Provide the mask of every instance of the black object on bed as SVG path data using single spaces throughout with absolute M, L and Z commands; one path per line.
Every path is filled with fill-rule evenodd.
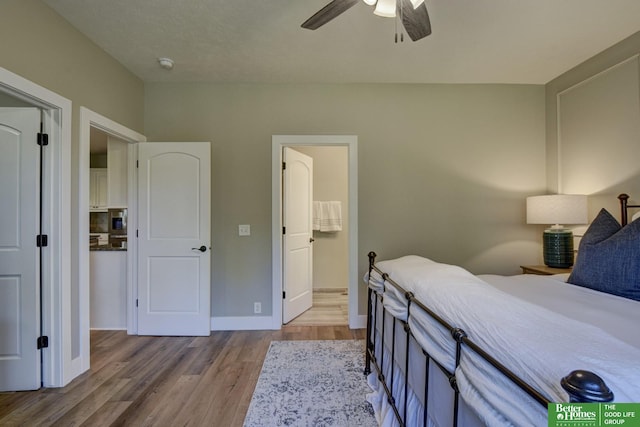
M 640 205 L 629 205 L 628 203 L 629 195 L 628 195 L 624 193 L 618 196 L 619 201 L 620 199 L 621 211 L 621 225 L 623 226 L 627 225 L 628 221 L 628 210 L 632 208 L 640 208 Z
M 473 412 L 461 398 L 456 373 L 463 355 L 472 353 L 495 371 L 496 375 L 507 379 L 545 410 L 552 401 L 533 385 L 526 382 L 500 362 L 495 352 L 481 347 L 468 337 L 464 330 L 446 321 L 430 307 L 392 279 L 389 274 L 376 266 L 374 252 L 369 252 L 367 333 L 365 374 L 369 375 L 374 370 L 386 396 L 386 405 L 393 414 L 391 422 L 389 413 L 380 423 L 404 426 L 429 425 L 429 420 L 434 421 L 430 413 L 444 410 L 451 413 L 446 416 L 453 426 L 462 425 L 483 425 L 482 419 L 468 413 Z M 594 372 L 577 369 L 556 380 L 568 394 L 570 402 L 611 402 L 614 398 L 613 393 L 601 378 Z M 456 361 L 453 369 L 445 367 L 431 354 L 418 344 L 410 323 L 417 313 L 426 314 L 438 328 L 448 331 L 454 354 L 448 355 Z M 450 395 L 452 400 L 448 405 L 429 405 L 432 400 L 430 393 L 442 393 L 442 389 L 432 390 L 428 389 L 434 380 L 428 377 L 435 371 L 443 374 L 451 389 Z M 397 295 L 404 295 L 407 307 L 405 318 L 394 316 L 382 303 L 389 289 Z M 419 384 L 423 389 L 415 393 L 422 403 L 421 414 L 417 415 L 411 413 L 414 409 L 410 408 L 414 384 Z M 628 196 L 621 194 L 620 199 L 623 211 L 622 220 L 626 225 L 627 209 L 640 206 L 627 204 Z M 385 288 L 379 291 L 371 282 L 374 273 L 382 282 Z M 418 374 L 411 368 L 415 364 L 425 366 Z M 416 347 L 420 351 L 411 351 Z M 419 362 L 414 358 L 423 358 Z M 416 379 L 416 374 L 422 378 Z

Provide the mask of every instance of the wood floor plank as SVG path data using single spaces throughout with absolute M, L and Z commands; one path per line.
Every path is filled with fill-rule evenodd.
M 81 425 L 94 415 L 102 406 L 106 404 L 113 393 L 115 393 L 131 381 L 130 379 L 114 378 L 109 381 L 105 382 L 104 385 L 88 395 L 77 404 L 70 410 L 66 412 L 51 425 L 57 427 L 77 426 Z
M 109 401 L 102 406 L 89 418 L 81 425 L 82 427 L 111 426 L 114 422 L 129 406 L 131 402 L 113 402 Z
M 124 331 L 91 331 L 91 369 L 61 389 L 44 389 L 32 392 L 0 393 L 0 426 L 143 426 L 198 426 L 207 425 L 242 426 L 263 362 L 271 341 L 288 340 L 345 339 L 364 339 L 365 330 L 351 330 L 346 326 L 288 326 L 276 331 L 249 331 L 215 332 L 209 337 L 146 337 L 130 336 Z
M 190 397 L 200 379 L 200 375 L 181 375 L 172 385 L 159 399 L 143 422 L 139 424 L 142 427 L 152 427 L 158 425 L 162 420 L 175 419 L 175 414 L 179 412 Z
M 348 325 L 348 295 L 345 289 L 321 290 L 314 290 L 312 297 L 312 307 L 301 315 L 291 321 L 288 325 L 297 326 L 323 326 L 344 325 Z
M 67 413 L 73 410 L 76 405 L 80 404 L 85 397 L 93 392 L 115 376 L 118 372 L 122 370 L 127 363 L 117 362 L 90 374 L 84 374 L 76 381 L 72 382 L 69 386 L 59 389 L 43 389 L 38 392 L 34 392 L 36 396 L 41 396 L 38 400 L 28 405 L 22 405 L 11 413 L 8 417 L 0 418 L 0 425 L 16 423 L 20 420 L 28 420 L 35 425 L 51 425 Z M 22 392 L 28 396 L 29 392 Z M 62 399 L 60 395 L 64 396 Z

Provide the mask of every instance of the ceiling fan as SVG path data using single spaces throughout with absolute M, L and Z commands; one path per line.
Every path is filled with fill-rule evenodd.
M 372 6 L 375 5 L 374 14 L 386 17 L 394 17 L 399 16 L 406 31 L 410 38 L 414 41 L 421 39 L 431 34 L 431 26 L 428 14 L 424 0 L 362 0 L 367 4 Z M 333 0 L 313 15 L 301 25 L 303 28 L 314 30 L 334 19 L 358 3 L 361 0 Z

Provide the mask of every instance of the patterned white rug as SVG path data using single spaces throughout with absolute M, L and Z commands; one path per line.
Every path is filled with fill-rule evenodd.
M 371 392 L 363 373 L 364 361 L 364 340 L 324 341 L 272 341 L 264 362 L 244 423 L 244 427 L 291 426 L 329 426 L 350 427 L 377 426 L 372 409 L 365 396 Z

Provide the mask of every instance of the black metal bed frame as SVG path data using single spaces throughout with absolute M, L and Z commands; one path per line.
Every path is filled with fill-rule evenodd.
M 407 321 L 392 316 L 391 356 L 389 360 L 385 361 L 385 320 L 390 315 L 381 302 L 385 296 L 368 285 L 368 303 L 365 374 L 370 375 L 372 362 L 399 425 L 406 426 L 409 379 L 409 344 L 413 334 L 408 323 L 413 310 L 420 310 L 427 314 L 439 324 L 448 330 L 455 343 L 455 365 L 457 369 L 463 351 L 474 352 L 496 369 L 499 375 L 503 375 L 538 402 L 545 408 L 551 401 L 507 368 L 495 357 L 469 339 L 465 331 L 445 321 L 422 302 L 416 299 L 414 295 L 392 280 L 389 275 L 375 266 L 375 252 L 369 252 L 369 282 L 373 272 L 378 273 L 386 284 L 392 286 L 405 296 L 407 303 Z M 608 402 L 613 400 L 613 394 L 603 380 L 593 372 L 582 370 L 575 370 L 560 380 L 562 387 L 568 392 L 571 402 Z M 429 367 L 432 362 L 445 374 L 454 393 L 453 410 L 453 426 L 458 426 L 459 408 L 459 393 L 456 382 L 455 371 L 450 372 L 422 348 L 425 363 L 425 379 L 423 425 L 427 425 L 429 381 Z M 396 338 L 397 322 L 400 322 L 401 329 L 405 334 L 406 344 L 404 366 L 404 395 L 402 412 L 397 406 L 398 394 L 393 389 L 394 364 L 396 359 Z M 382 327 L 380 333 L 380 354 L 376 354 L 376 341 L 379 334 L 375 332 L 379 314 L 382 317 Z M 391 382 L 387 383 L 384 373 L 385 362 L 391 367 Z M 380 314 L 377 306 L 382 306 Z
M 618 196 L 619 202 L 620 200 L 621 210 L 621 225 L 624 226 L 628 223 L 628 210 L 632 208 L 640 208 L 640 205 L 630 205 L 628 204 L 628 200 L 630 196 L 627 194 L 623 193 Z

